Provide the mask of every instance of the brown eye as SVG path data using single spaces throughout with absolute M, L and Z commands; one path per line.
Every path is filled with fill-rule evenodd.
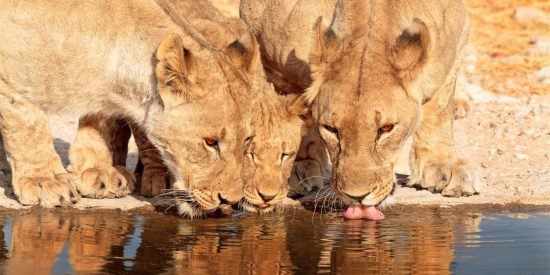
M 205 144 L 211 147 L 217 148 L 218 146 L 218 141 L 216 139 L 208 138 L 204 138 L 204 140 Z
M 378 129 L 378 133 L 381 134 L 389 132 L 393 130 L 394 126 L 394 124 L 386 124 L 384 125 L 380 128 Z

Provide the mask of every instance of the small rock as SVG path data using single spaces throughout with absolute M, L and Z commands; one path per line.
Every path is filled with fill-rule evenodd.
M 550 85 L 550 66 L 548 66 L 541 68 L 541 69 L 534 73 L 534 76 L 541 84 L 546 85 Z
M 532 42 L 533 46 L 529 49 L 529 55 L 532 56 L 539 57 L 544 56 L 550 54 L 550 37 L 536 37 Z
M 550 15 L 547 13 L 541 10 L 535 8 L 527 7 L 517 7 L 514 12 L 513 17 L 516 21 L 524 23 L 531 22 L 550 23 Z
M 499 149 L 497 149 L 496 152 L 500 155 L 501 155 L 505 152 L 503 150 Z
M 515 154 L 515 157 L 521 160 L 525 160 L 529 159 L 529 156 L 525 154 L 524 154 L 519 153 Z
M 482 162 L 481 165 L 482 168 L 488 168 L 487 164 Z

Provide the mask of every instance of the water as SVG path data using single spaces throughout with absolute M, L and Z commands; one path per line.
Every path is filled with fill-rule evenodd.
M 285 210 L 274 215 L 235 215 L 231 217 L 196 220 L 191 221 L 160 213 L 79 212 L 36 210 L 28 212 L 0 212 L 0 267 L 3 273 L 15 274 L 124 273 L 234 274 L 321 273 L 362 274 L 366 273 L 467 274 L 481 273 L 550 274 L 550 212 L 501 213 L 497 212 L 485 213 L 434 208 L 428 209 L 389 212 L 383 222 L 363 221 L 345 221 L 337 214 L 314 215 L 306 210 Z

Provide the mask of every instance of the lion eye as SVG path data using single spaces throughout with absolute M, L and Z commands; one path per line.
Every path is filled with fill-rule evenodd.
M 384 125 L 378 129 L 378 133 L 379 135 L 385 133 L 392 131 L 394 127 L 394 124 L 386 124 Z
M 211 138 L 204 138 L 204 141 L 206 145 L 213 148 L 217 150 L 219 150 L 219 144 L 218 140 Z
M 331 126 L 325 124 L 321 126 L 323 127 L 323 128 L 332 133 L 337 134 L 338 134 L 338 130 L 335 128 Z

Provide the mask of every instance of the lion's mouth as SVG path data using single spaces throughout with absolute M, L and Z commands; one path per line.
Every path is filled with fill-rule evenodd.
M 270 212 L 274 210 L 275 206 L 267 203 L 255 204 L 252 203 L 245 199 L 243 199 L 240 203 L 240 208 L 245 211 L 247 212 L 254 213 L 266 213 Z
M 349 201 L 349 204 L 343 213 L 343 217 L 347 219 L 365 219 L 377 221 L 382 220 L 386 217 L 384 215 L 378 206 L 384 202 L 393 192 L 395 189 L 395 182 L 383 190 L 375 188 L 375 192 L 372 192 L 362 199 L 360 203 L 353 201 Z
M 197 190 L 185 189 L 187 190 L 174 190 L 166 193 L 163 195 L 174 195 L 175 199 L 175 203 L 177 206 L 179 216 L 180 215 L 189 218 L 197 218 L 205 216 L 216 212 L 220 204 L 218 200 L 211 200 L 207 194 L 204 194 Z

